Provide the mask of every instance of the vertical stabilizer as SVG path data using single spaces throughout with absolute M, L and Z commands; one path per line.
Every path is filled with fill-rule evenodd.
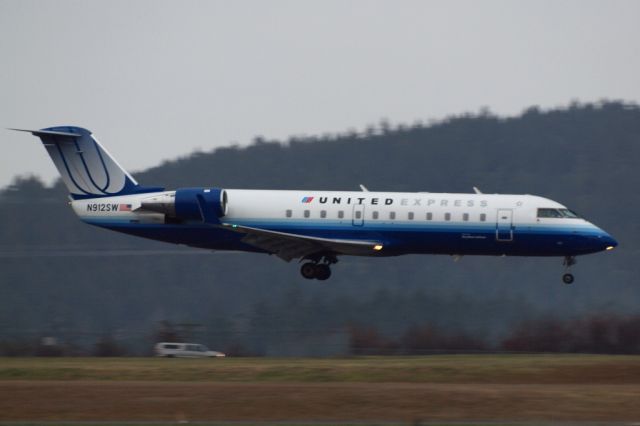
M 40 130 L 32 130 L 12 129 L 14 130 L 27 131 L 40 138 L 59 172 L 64 183 L 68 189 L 71 196 L 76 199 L 104 197 L 148 192 L 162 190 L 162 188 L 151 188 L 141 187 L 131 175 L 122 168 L 119 164 L 93 136 L 87 129 L 69 126 L 47 128 Z

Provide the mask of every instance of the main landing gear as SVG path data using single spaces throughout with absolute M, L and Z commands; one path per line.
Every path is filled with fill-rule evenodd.
M 331 275 L 330 265 L 338 262 L 336 256 L 322 256 L 315 258 L 306 258 L 311 261 L 303 263 L 300 269 L 300 272 L 303 277 L 307 279 L 316 279 L 322 281 L 327 280 Z
M 563 264 L 565 267 L 565 272 L 562 277 L 563 283 L 569 285 L 567 284 L 572 284 L 574 281 L 574 275 L 569 272 L 569 268 L 573 265 L 577 263 L 576 257 L 572 256 L 566 256 L 564 259 Z

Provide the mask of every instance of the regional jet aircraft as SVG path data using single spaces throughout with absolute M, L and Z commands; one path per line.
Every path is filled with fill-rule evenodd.
M 13 129 L 29 132 L 41 139 L 70 193 L 70 204 L 80 219 L 89 224 L 141 237 L 207 249 L 248 251 L 273 254 L 286 261 L 298 259 L 302 262 L 300 272 L 305 279 L 327 280 L 331 274 L 330 265 L 335 264 L 342 255 L 379 257 L 418 254 L 537 256 L 556 256 L 564 258 L 565 272 L 562 280 L 569 285 L 575 280 L 569 269 L 578 255 L 613 249 L 618 244 L 610 235 L 559 203 L 539 196 L 484 194 L 477 190 L 472 194 L 369 192 L 363 186 L 359 192 L 221 189 L 216 187 L 181 188 L 174 190 L 139 185 L 99 143 L 87 129 L 65 126 L 34 130 Z

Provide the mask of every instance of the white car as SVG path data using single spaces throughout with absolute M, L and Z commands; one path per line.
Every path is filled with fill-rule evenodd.
M 155 345 L 154 349 L 156 356 L 163 357 L 187 357 L 191 358 L 210 357 L 225 357 L 226 355 L 221 352 L 209 350 L 206 346 L 200 344 L 190 343 L 161 342 Z

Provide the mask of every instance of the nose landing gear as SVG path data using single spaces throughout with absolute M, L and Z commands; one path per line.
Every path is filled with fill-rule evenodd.
M 316 279 L 322 281 L 324 281 L 331 277 L 331 272 L 330 265 L 336 263 L 338 259 L 333 256 L 323 256 L 309 259 L 307 260 L 312 260 L 301 265 L 300 272 L 303 277 L 307 279 Z
M 564 259 L 563 264 L 565 267 L 566 272 L 563 274 L 562 279 L 563 283 L 569 285 L 567 284 L 572 284 L 574 281 L 574 275 L 569 272 L 569 268 L 573 265 L 577 263 L 576 257 L 572 256 L 566 256 Z

